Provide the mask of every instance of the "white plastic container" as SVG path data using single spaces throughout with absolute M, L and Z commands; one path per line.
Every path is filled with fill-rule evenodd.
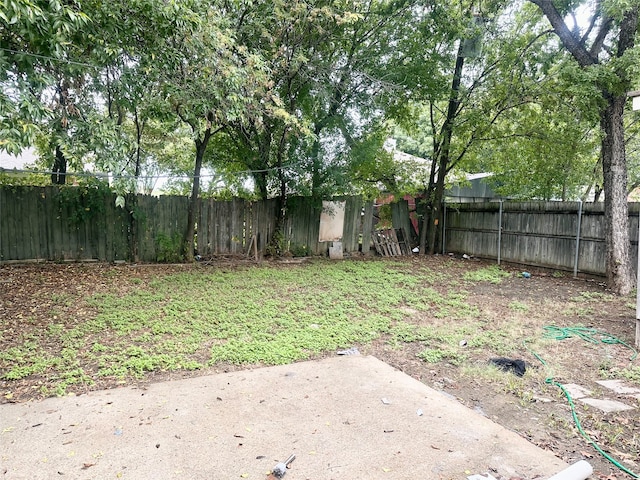
M 587 461 L 581 460 L 549 478 L 548 480 L 586 480 L 593 472 L 593 468 Z

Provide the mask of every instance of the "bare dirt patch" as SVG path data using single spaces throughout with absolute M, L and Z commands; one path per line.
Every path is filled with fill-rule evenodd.
M 582 326 L 605 332 L 631 346 L 634 341 L 635 298 L 621 298 L 610 294 L 601 279 L 586 278 L 574 279 L 568 274 L 531 270 L 532 278 L 523 278 L 516 267 L 502 266 L 512 274 L 496 284 L 486 281 L 466 282 L 462 280 L 469 268 L 487 263 L 442 257 L 409 259 L 418 267 L 441 268 L 446 261 L 449 276 L 460 278 L 460 289 L 466 302 L 477 309 L 481 319 L 488 319 L 480 331 L 472 332 L 457 346 L 460 354 L 455 362 L 444 359 L 432 363 L 419 356 L 427 345 L 423 342 L 394 343 L 384 336 L 369 344 L 356 345 L 362 354 L 373 355 L 430 386 L 454 397 L 469 407 L 570 463 L 582 459 L 588 460 L 595 468 L 594 478 L 610 480 L 632 478 L 603 457 L 576 427 L 568 401 L 560 389 L 549 382 L 550 378 L 562 384 L 578 384 L 592 391 L 592 398 L 617 400 L 634 408 L 627 411 L 608 413 L 575 400 L 576 413 L 584 432 L 605 452 L 636 474 L 640 469 L 640 400 L 632 396 L 618 394 L 599 385 L 595 381 L 619 377 L 622 371 L 638 372 L 639 360 L 630 361 L 633 351 L 625 345 L 589 341 L 576 337 L 560 340 L 541 340 L 545 326 Z M 238 262 L 212 263 L 208 265 L 143 266 L 87 264 L 54 265 L 50 264 L 0 266 L 0 351 L 7 351 L 24 339 L 25 328 L 47 330 L 53 319 L 69 328 L 94 316 L 96 310 L 81 299 L 102 292 L 126 292 L 147 284 L 158 276 L 198 268 L 238 268 Z M 125 383 L 153 382 L 243 368 L 234 365 L 220 364 L 211 368 L 194 371 L 150 372 L 142 379 L 93 378 L 93 383 L 78 385 L 72 391 L 78 395 L 88 390 L 119 387 Z M 0 359 L 0 402 L 21 402 L 41 398 L 48 381 L 45 375 L 35 375 L 15 380 L 5 379 L 6 368 Z M 504 351 L 527 363 L 528 371 L 522 379 L 507 371 L 486 375 L 486 365 L 490 358 L 503 356 Z M 447 317 L 436 318 L 406 308 L 416 324 L 447 324 Z M 478 337 L 486 338 L 492 331 L 510 332 L 480 349 L 469 348 Z M 640 388 L 640 380 L 633 376 L 623 379 L 628 387 Z M 506 344 L 511 338 L 527 339 L 515 345 Z M 89 376 L 94 369 L 91 365 L 82 365 Z

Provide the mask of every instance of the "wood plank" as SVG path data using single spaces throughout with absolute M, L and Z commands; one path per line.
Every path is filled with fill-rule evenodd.
M 19 260 L 24 259 L 22 250 L 20 246 L 22 242 L 22 232 L 20 219 L 21 215 L 20 207 L 21 201 L 21 192 L 24 187 L 16 187 L 11 207 L 12 213 L 12 220 L 10 228 L 10 232 L 12 233 L 12 237 L 9 243 L 10 250 L 9 251 L 10 259 L 15 260 Z
M 98 258 L 108 260 L 130 258 L 131 249 L 128 238 L 129 219 L 126 212 L 115 208 L 112 196 L 105 200 L 105 213 L 78 224 L 71 222 L 68 206 L 60 205 L 59 187 L 0 187 L 0 260 L 18 259 L 45 259 L 58 261 L 65 258 Z M 575 259 L 575 235 L 578 203 L 504 202 L 502 259 L 531 265 L 572 270 Z M 198 211 L 198 238 L 200 251 L 205 241 L 209 252 L 245 254 L 254 234 L 259 252 L 263 252 L 275 226 L 275 199 L 250 203 L 236 198 L 229 203 L 201 201 Z M 499 203 L 491 202 L 486 204 L 458 205 L 447 208 L 447 250 L 492 258 L 497 254 L 497 232 Z M 155 243 L 158 233 L 182 235 L 186 222 L 187 197 L 166 198 L 161 201 L 152 197 L 140 196 L 138 200 L 142 215 L 139 225 L 139 249 L 142 261 L 156 260 Z M 604 215 L 602 205 L 584 204 L 578 265 L 581 272 L 604 274 Z M 286 235 L 291 244 L 307 245 L 311 253 L 326 253 L 327 245 L 318 243 L 319 213 L 311 199 L 295 198 L 296 208 L 291 210 L 286 220 Z M 343 246 L 345 251 L 356 251 L 362 227 L 362 250 L 365 254 L 371 251 L 373 210 L 371 202 L 366 202 L 364 216 L 360 215 L 362 200 L 357 197 L 347 197 Z M 385 255 L 407 254 L 407 246 L 403 241 L 405 229 L 402 235 L 375 236 L 374 249 Z M 631 254 L 637 259 L 638 204 L 630 204 L 630 228 L 633 232 Z M 400 218 L 406 215 L 402 207 L 397 207 Z
M 0 208 L 3 210 L 0 213 L 0 225 L 1 229 L 0 234 L 1 249 L 0 254 L 0 258 L 5 261 L 14 260 L 13 246 L 14 238 L 13 232 L 15 219 L 15 195 L 9 188 L 3 188 L 3 195 L 0 199 Z
M 204 256 L 208 255 L 207 247 L 208 241 L 208 210 L 211 199 L 200 199 L 197 220 L 197 250 L 199 255 Z
M 28 258 L 36 260 L 40 259 L 38 227 L 38 192 L 35 188 L 31 187 L 26 192 L 25 204 L 27 207 L 23 221 L 26 224 L 28 232 Z
M 114 234 L 115 234 L 114 227 L 114 211 L 106 204 L 109 200 L 105 199 L 105 212 L 104 216 L 105 220 L 105 230 L 104 228 L 105 241 L 106 261 L 111 262 L 119 259 L 116 253 L 115 249 Z
M 230 253 L 235 255 L 242 254 L 244 247 L 242 240 L 244 238 L 242 220 L 242 200 L 235 198 L 233 198 L 230 203 Z
M 367 201 L 364 205 L 364 214 L 363 218 L 361 235 L 362 235 L 361 251 L 365 256 L 371 253 L 372 232 L 373 226 L 373 201 Z
M 53 221 L 52 240 L 53 257 L 52 260 L 56 261 L 60 261 L 64 260 L 64 241 L 65 237 L 64 232 L 64 228 L 67 218 L 65 211 L 60 199 L 58 197 L 60 194 L 60 187 L 51 187 L 55 189 L 52 204 L 52 216 L 51 220 Z
M 47 247 L 47 230 L 48 230 L 46 214 L 46 204 L 47 204 L 45 192 L 44 188 L 37 188 L 35 191 L 37 209 L 34 221 L 37 226 L 37 244 L 38 258 L 41 260 L 48 260 Z
M 8 200 L 9 198 L 8 189 L 4 188 L 0 188 L 0 262 L 2 262 L 10 260 L 8 253 L 9 238 L 9 232 L 8 234 L 10 217 Z

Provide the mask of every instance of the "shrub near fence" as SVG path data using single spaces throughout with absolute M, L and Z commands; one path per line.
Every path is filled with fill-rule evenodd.
M 443 251 L 461 253 L 527 265 L 600 275 L 606 275 L 605 259 L 604 208 L 602 203 L 556 202 L 492 202 L 478 203 L 447 204 L 445 214 L 445 232 L 443 238 Z M 637 265 L 638 243 L 638 215 L 640 204 L 629 204 L 629 224 L 631 243 L 631 260 L 635 271 Z
M 0 191 L 0 262 L 41 260 L 59 261 L 97 260 L 102 261 L 135 260 L 148 262 L 177 260 L 182 236 L 186 228 L 188 198 L 180 196 L 128 196 L 126 209 L 115 206 L 115 195 L 99 186 L 85 187 L 25 187 L 1 186 Z M 195 244 L 200 255 L 245 255 L 253 239 L 257 241 L 258 251 L 263 254 L 275 228 L 278 203 L 274 200 L 251 202 L 239 199 L 221 202 L 210 199 L 200 199 Z M 298 253 L 326 254 L 330 242 L 318 242 L 320 207 L 313 199 L 299 197 L 289 199 L 289 212 L 285 220 L 283 244 L 286 250 L 295 248 Z M 363 202 L 360 197 L 337 198 L 346 202 L 343 247 L 345 252 L 358 252 L 363 226 L 362 214 Z M 370 203 L 365 210 L 371 212 Z

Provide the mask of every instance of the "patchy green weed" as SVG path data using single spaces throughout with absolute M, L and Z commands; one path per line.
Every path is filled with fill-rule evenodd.
M 530 308 L 528 304 L 521 302 L 517 301 L 513 301 L 509 303 L 509 308 L 514 311 L 518 311 L 525 312 L 529 311 Z
M 431 348 L 426 348 L 417 354 L 417 357 L 428 363 L 439 363 L 445 361 L 453 365 L 459 365 L 463 364 L 467 357 L 465 354 L 455 350 Z
M 488 282 L 494 284 L 500 284 L 504 278 L 511 276 L 510 273 L 503 270 L 497 265 L 492 265 L 490 266 L 467 272 L 463 275 L 464 280 L 474 282 Z

